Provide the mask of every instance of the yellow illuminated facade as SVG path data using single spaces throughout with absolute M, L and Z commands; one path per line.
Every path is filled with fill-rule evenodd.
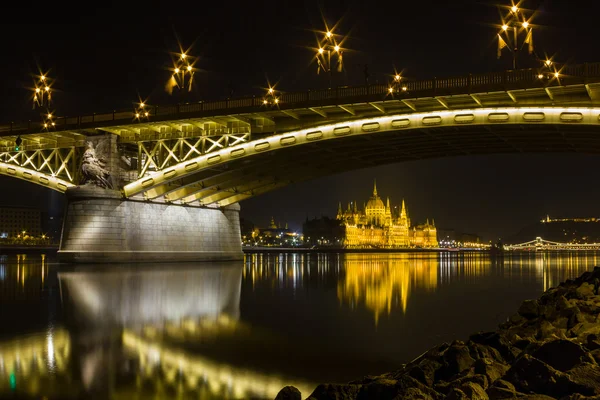
M 375 183 L 373 193 L 363 210 L 358 210 L 356 203 L 348 205 L 347 210 L 343 211 L 340 202 L 336 218 L 344 224 L 343 246 L 349 248 L 407 248 L 411 247 L 428 248 L 438 248 L 437 231 L 433 220 L 430 224 L 429 220 L 424 224 L 411 226 L 411 220 L 403 200 L 400 213 L 395 213 L 390 206 L 390 201 L 388 196 L 385 206 L 382 200 L 378 195 Z
M 438 281 L 438 268 L 439 262 L 437 256 L 429 254 L 419 255 L 403 253 L 394 255 L 386 254 L 373 255 L 355 254 L 347 254 L 345 268 L 345 278 L 338 283 L 337 294 L 339 300 L 353 308 L 363 306 L 374 314 L 375 324 L 381 315 L 389 315 L 393 309 L 402 309 L 402 314 L 406 312 L 411 289 L 420 288 L 428 291 L 436 289 Z

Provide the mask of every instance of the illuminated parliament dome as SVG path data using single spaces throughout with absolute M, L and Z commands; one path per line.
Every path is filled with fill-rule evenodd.
M 348 204 L 348 208 L 344 212 L 340 203 L 338 208 L 337 219 L 343 222 L 344 233 L 343 246 L 351 248 L 377 248 L 438 247 L 437 232 L 434 222 L 430 224 L 428 220 L 425 224 L 412 226 L 403 200 L 400 213 L 395 212 L 390 205 L 390 200 L 388 196 L 385 204 L 378 194 L 375 182 L 372 195 L 361 211 L 358 210 L 356 202 Z

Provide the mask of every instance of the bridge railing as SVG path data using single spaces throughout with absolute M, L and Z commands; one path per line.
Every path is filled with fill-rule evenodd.
M 395 98 L 413 98 L 455 94 L 469 94 L 478 92 L 543 87 L 550 85 L 562 85 L 592 82 L 600 82 L 600 63 L 590 63 L 586 64 L 565 66 L 561 72 L 561 78 L 550 82 L 538 78 L 539 69 L 513 70 L 455 77 L 402 82 L 397 86 Z M 309 107 L 332 103 L 341 100 L 352 101 L 378 101 L 385 100 L 389 87 L 385 83 L 365 86 L 341 87 L 303 92 L 281 93 L 277 106 L 283 109 L 299 107 Z M 156 120 L 188 117 L 192 114 L 203 115 L 211 115 L 222 110 L 228 113 L 266 111 L 270 110 L 273 104 L 264 105 L 262 97 L 251 97 L 173 105 L 148 107 L 149 118 Z M 54 120 L 55 124 L 51 130 L 71 130 L 114 125 L 127 125 L 135 122 L 133 110 L 120 110 L 107 113 L 86 115 L 74 117 L 59 117 Z M 45 131 L 42 122 L 29 122 L 0 125 L 0 136 L 40 132 Z

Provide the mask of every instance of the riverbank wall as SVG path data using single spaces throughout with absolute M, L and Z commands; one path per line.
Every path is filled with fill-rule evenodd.
M 466 342 L 458 340 L 431 348 L 419 357 L 395 371 L 377 376 L 369 376 L 344 384 L 320 384 L 307 400 L 420 399 L 449 400 L 483 400 L 512 399 L 535 400 L 555 399 L 568 400 L 600 400 L 600 266 L 576 279 L 567 281 L 546 291 L 540 298 L 523 302 L 517 312 L 500 325 L 496 331 L 472 334 Z M 286 387 L 277 395 L 276 400 L 301 400 L 300 392 L 291 387 Z

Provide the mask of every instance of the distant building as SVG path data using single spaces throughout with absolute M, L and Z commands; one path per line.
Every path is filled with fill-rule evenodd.
M 320 218 L 314 218 L 310 220 L 307 218 L 303 226 L 304 243 L 311 246 L 342 246 L 344 238 L 344 227 L 341 221 L 324 216 Z
M 245 245 L 262 246 L 291 247 L 295 247 L 302 244 L 302 236 L 288 228 L 287 222 L 283 228 L 280 224 L 276 224 L 274 219 L 272 216 L 270 224 L 267 228 L 253 228 L 250 234 L 244 234 L 242 238 Z
M 0 209 L 0 238 L 13 238 L 26 236 L 35 237 L 41 237 L 42 233 L 41 222 L 41 212 L 39 209 L 30 207 L 24 207 L 2 206 Z
M 340 202 L 336 219 L 342 222 L 344 228 L 343 243 L 344 247 L 353 248 L 406 248 L 410 247 L 431 248 L 438 247 L 437 232 L 434 221 L 412 226 L 404 200 L 399 213 L 394 213 L 390 205 L 389 196 L 385 205 L 378 195 L 375 183 L 372 196 L 363 208 L 359 210 L 356 203 L 350 204 L 344 212 Z
M 482 243 L 481 237 L 475 234 L 462 232 L 457 231 L 453 229 L 438 229 L 437 231 L 439 243 L 440 247 L 449 248 L 469 248 L 474 247 L 479 248 L 487 244 Z

